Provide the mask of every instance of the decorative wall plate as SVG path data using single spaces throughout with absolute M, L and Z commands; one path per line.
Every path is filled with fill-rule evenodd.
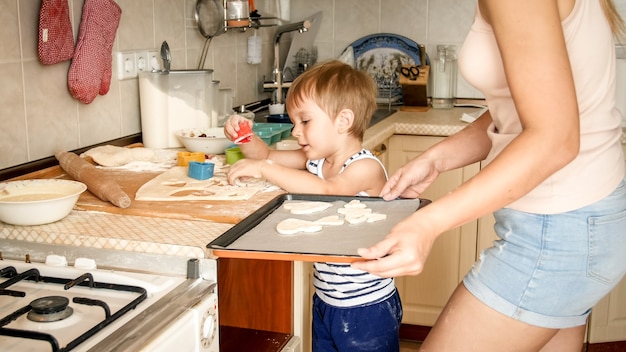
M 347 47 L 341 55 L 339 59 L 357 68 L 366 71 L 374 78 L 377 83 L 379 92 L 379 103 L 396 102 L 402 98 L 402 91 L 399 83 L 398 72 L 400 67 L 405 64 L 420 65 L 420 50 L 418 44 L 414 41 L 401 35 L 386 33 L 380 33 L 363 37 L 355 41 Z M 427 55 L 426 55 L 426 64 L 430 63 Z

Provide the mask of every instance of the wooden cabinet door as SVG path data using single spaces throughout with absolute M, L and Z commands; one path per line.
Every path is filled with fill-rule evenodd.
M 435 243 L 425 265 L 424 271 L 420 275 L 400 277 L 396 278 L 396 282 L 402 301 L 404 313 L 403 323 L 413 325 L 432 326 L 443 308 L 449 297 L 463 277 L 468 272 L 476 257 L 477 235 L 476 237 L 477 222 L 475 221 L 461 227 L 448 231 L 440 236 Z M 390 138 L 388 155 L 390 174 L 437 142 L 441 141 L 443 137 L 395 135 Z M 478 163 L 464 168 L 443 173 L 439 177 L 424 194 L 422 198 L 434 200 L 446 194 L 478 172 L 479 168 Z

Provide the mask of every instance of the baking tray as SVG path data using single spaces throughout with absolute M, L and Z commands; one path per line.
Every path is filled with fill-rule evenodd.
M 378 197 L 358 197 L 300 194 L 283 194 L 276 197 L 207 245 L 217 257 L 229 258 L 310 261 L 355 262 L 361 258 L 357 253 L 358 248 L 371 246 L 384 238 L 395 224 L 430 202 L 424 199 L 401 199 L 386 201 Z M 387 219 L 372 223 L 350 224 L 346 223 L 340 226 L 324 226 L 322 231 L 313 233 L 300 233 L 288 236 L 279 234 L 275 227 L 282 219 L 293 218 L 313 221 L 329 215 L 336 215 L 338 208 L 355 199 L 359 200 L 374 212 L 386 214 Z M 293 201 L 318 201 L 334 203 L 329 209 L 314 214 L 296 215 L 290 213 L 282 207 L 284 203 Z

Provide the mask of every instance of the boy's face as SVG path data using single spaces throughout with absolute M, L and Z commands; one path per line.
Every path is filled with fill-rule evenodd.
M 325 158 L 335 152 L 334 143 L 338 138 L 334 138 L 337 134 L 337 129 L 335 125 L 335 119 L 333 119 L 313 101 L 309 99 L 305 99 L 296 107 L 292 107 L 289 111 L 289 116 L 294 125 L 292 134 L 297 140 L 308 159 L 318 159 Z

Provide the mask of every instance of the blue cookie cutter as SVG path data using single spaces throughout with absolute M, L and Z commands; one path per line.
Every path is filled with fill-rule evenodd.
M 214 171 L 214 164 L 207 162 L 198 162 L 192 161 L 188 163 L 188 177 L 200 180 L 205 180 L 213 177 Z

